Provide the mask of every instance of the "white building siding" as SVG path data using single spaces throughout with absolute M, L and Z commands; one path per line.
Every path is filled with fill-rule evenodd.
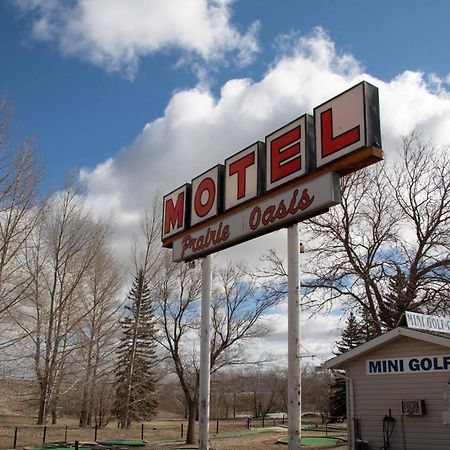
M 449 354 L 449 350 L 438 345 L 420 341 L 407 337 L 402 336 L 397 339 L 350 362 L 345 366 L 347 375 L 353 380 L 354 394 L 354 413 L 359 422 L 359 426 L 361 438 L 370 443 L 371 448 L 379 448 L 383 446 L 383 417 L 389 414 L 389 408 L 395 420 L 395 426 L 390 441 L 390 450 L 450 450 L 450 426 L 443 424 L 442 412 L 449 410 L 450 404 L 444 397 L 447 388 L 450 372 L 444 372 L 421 374 L 412 374 L 366 375 L 366 360 L 385 359 L 399 357 L 437 355 Z M 400 404 L 401 400 L 425 400 L 426 413 L 421 416 L 402 416 L 400 412 Z

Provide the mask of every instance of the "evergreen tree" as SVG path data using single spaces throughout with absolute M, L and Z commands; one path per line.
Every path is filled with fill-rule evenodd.
M 411 293 L 408 280 L 405 275 L 399 267 L 396 267 L 396 273 L 389 279 L 388 286 L 388 291 L 385 297 L 384 302 L 386 313 L 381 318 L 384 324 L 390 329 L 396 328 L 403 314 L 407 311 L 420 312 L 420 308 L 415 301 L 410 300 L 411 297 L 415 298 L 416 294 L 415 292 Z
M 337 350 L 334 355 L 340 355 L 368 341 L 372 337 L 368 326 L 362 326 L 358 322 L 354 314 L 350 311 L 346 326 L 341 335 L 341 340 L 336 343 Z M 345 379 L 337 375 L 332 378 L 330 389 L 329 413 L 331 418 L 344 417 L 346 416 L 346 384 Z
M 141 420 L 150 420 L 154 414 L 157 404 L 154 393 L 156 380 L 155 372 L 156 350 L 156 327 L 153 302 L 151 298 L 145 272 L 141 268 L 136 275 L 133 286 L 128 295 L 130 304 L 125 307 L 129 312 L 122 322 L 123 335 L 118 348 L 118 364 L 116 372 L 117 384 L 115 411 L 122 428 L 128 427 L 132 421 Z
M 355 345 L 360 345 L 362 343 L 367 342 L 374 338 L 378 336 L 384 331 L 384 327 L 380 327 L 378 323 L 375 322 L 372 316 L 368 310 L 363 310 L 361 314 L 362 318 L 359 325 L 360 325 L 359 335 L 357 338 L 357 344 Z
M 346 327 L 343 331 L 341 335 L 341 340 L 336 343 L 337 352 L 335 352 L 335 355 L 339 355 L 344 353 L 368 341 L 366 330 L 358 322 L 352 311 L 350 314 L 347 320 Z

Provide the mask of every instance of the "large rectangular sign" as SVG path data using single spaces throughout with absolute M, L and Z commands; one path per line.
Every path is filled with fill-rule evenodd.
M 450 333 L 450 317 L 442 317 L 423 314 L 412 312 L 407 311 L 405 314 L 407 325 L 410 328 L 446 333 Z
M 443 355 L 423 356 L 405 357 L 401 357 L 373 360 L 366 360 L 366 371 L 367 375 L 381 375 L 404 374 L 419 374 L 435 372 L 450 372 L 450 354 Z
M 191 233 L 185 234 L 173 242 L 173 261 L 180 261 L 192 259 L 229 247 L 238 243 L 270 232 L 316 214 L 340 202 L 339 175 L 332 173 L 328 173 L 309 182 L 301 183 L 273 196 L 267 197 L 249 207 L 234 213 L 219 218 L 206 226 Z
M 370 142 L 377 147 L 381 146 L 380 136 L 379 119 L 378 100 L 378 91 L 374 86 L 363 82 L 319 106 L 314 109 L 316 159 L 317 167 L 329 164 L 337 159 L 360 149 Z
M 290 202 L 284 195 L 287 188 L 291 194 L 303 179 L 308 182 L 322 174 L 335 172 L 342 175 L 358 170 L 382 159 L 378 95 L 378 89 L 366 82 L 362 82 L 314 109 L 314 115 L 304 114 L 266 136 L 264 142 L 259 141 L 239 151 L 224 162 L 211 168 L 165 196 L 163 200 L 163 217 L 162 236 L 163 246 L 170 247 L 191 241 L 191 248 L 206 247 L 201 251 L 190 252 L 187 248 L 180 254 L 175 252 L 177 260 L 192 259 L 231 245 L 265 232 L 259 227 L 253 234 L 243 229 L 239 232 L 230 231 L 231 235 L 225 239 L 226 231 L 218 244 L 218 235 L 231 228 L 231 221 L 227 229 L 225 223 L 231 220 L 231 210 L 240 211 L 233 219 L 236 223 L 240 220 L 248 221 L 249 217 L 240 217 L 244 212 L 253 211 L 258 202 L 270 204 L 269 196 L 281 194 L 280 201 Z M 203 235 L 205 229 L 216 232 L 214 239 Z M 275 224 L 265 225 L 264 229 L 280 227 L 281 221 L 277 219 Z M 286 224 L 293 222 L 294 218 L 290 216 Z M 218 227 L 221 222 L 222 226 L 220 233 Z M 208 241 L 208 246 L 202 240 Z

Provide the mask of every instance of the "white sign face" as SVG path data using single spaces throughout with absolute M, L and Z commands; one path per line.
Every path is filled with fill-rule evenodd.
M 373 360 L 366 360 L 366 371 L 367 375 L 381 375 L 404 374 L 419 374 L 435 372 L 450 372 L 450 353 L 443 355 L 403 357 Z
M 354 87 L 314 109 L 315 130 L 316 142 L 316 160 L 317 168 L 325 165 L 348 154 L 367 146 L 376 125 L 374 126 L 371 114 L 366 109 L 365 105 L 370 102 L 367 97 L 373 96 L 372 87 L 364 83 L 360 83 Z
M 221 168 L 224 166 L 217 165 L 199 176 L 192 180 L 192 192 L 191 215 L 191 226 L 202 222 L 218 214 L 218 207 L 219 189 Z
M 450 317 L 441 317 L 411 312 L 406 311 L 405 315 L 408 327 L 417 329 L 422 330 L 434 331 L 444 333 L 450 333 Z
M 265 197 L 243 210 L 220 217 L 203 228 L 184 235 L 173 242 L 173 261 L 180 261 L 192 259 L 212 253 L 288 225 L 320 212 L 340 202 L 339 176 L 334 173 L 328 173 L 308 182 L 301 183 L 273 196 Z
M 186 184 L 165 196 L 163 200 L 164 207 L 163 210 L 162 240 L 174 234 L 178 233 L 186 228 L 186 203 L 190 194 L 189 185 Z
M 306 145 L 307 141 L 306 114 L 299 118 L 279 129 L 266 137 L 266 190 L 268 191 L 285 183 L 306 174 Z
M 232 156 L 225 161 L 225 211 L 257 196 L 258 196 L 258 177 L 260 154 L 263 150 L 262 143 L 258 142 L 251 146 Z

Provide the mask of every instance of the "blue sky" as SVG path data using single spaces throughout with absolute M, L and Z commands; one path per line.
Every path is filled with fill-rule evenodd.
M 22 134 L 35 133 L 39 138 L 39 151 L 45 160 L 48 188 L 59 185 L 70 168 L 94 167 L 132 142 L 145 124 L 162 115 L 173 93 L 196 85 L 198 77 L 194 64 L 208 66 L 209 61 L 201 60 L 178 64 L 185 51 L 175 44 L 161 50 L 150 51 L 139 57 L 139 64 L 133 79 L 125 78 L 123 68 L 111 73 L 103 67 L 88 62 L 81 54 L 65 54 L 58 46 L 58 36 L 48 40 L 37 39 L 32 33 L 33 24 L 43 13 L 37 9 L 27 9 L 24 4 L 52 4 L 52 0 L 38 1 L 7 1 L 0 3 L 0 89 L 7 92 L 15 110 L 15 129 Z M 231 51 L 207 73 L 210 90 L 216 94 L 225 81 L 235 78 L 259 79 L 274 62 L 277 55 L 277 38 L 286 33 L 310 34 L 315 27 L 322 26 L 336 46 L 337 52 L 350 53 L 362 64 L 368 73 L 387 81 L 406 70 L 419 70 L 445 77 L 449 74 L 448 55 L 450 3 L 444 0 L 424 1 L 383 1 L 371 2 L 363 0 L 308 2 L 291 0 L 275 1 L 240 0 L 230 3 L 230 24 L 243 34 L 258 20 L 256 36 L 260 50 L 256 53 L 251 64 L 241 66 L 234 64 L 235 54 Z
M 119 255 L 127 257 L 132 234 L 138 229 L 141 211 L 151 208 L 155 193 L 169 192 L 267 134 L 362 80 L 366 80 L 379 87 L 383 146 L 387 158 L 394 154 L 403 134 L 417 130 L 440 145 L 450 145 L 450 128 L 449 1 L 385 0 L 324 0 L 320 2 L 284 0 L 5 0 L 0 2 L 0 91 L 6 91 L 14 108 L 13 130 L 17 138 L 36 133 L 39 139 L 38 151 L 45 161 L 46 175 L 43 192 L 60 188 L 68 171 L 76 169 L 85 188 L 85 201 L 97 215 L 114 219 L 114 245 Z M 338 317 L 304 319 L 305 347 L 317 354 L 330 354 L 330 343 L 338 337 Z M 278 232 L 222 252 L 223 258 L 256 260 L 264 248 L 273 247 L 283 253 L 285 246 L 284 234 Z M 286 334 L 286 305 L 266 318 L 277 331 L 270 343 L 264 343 L 264 349 L 278 353 Z

